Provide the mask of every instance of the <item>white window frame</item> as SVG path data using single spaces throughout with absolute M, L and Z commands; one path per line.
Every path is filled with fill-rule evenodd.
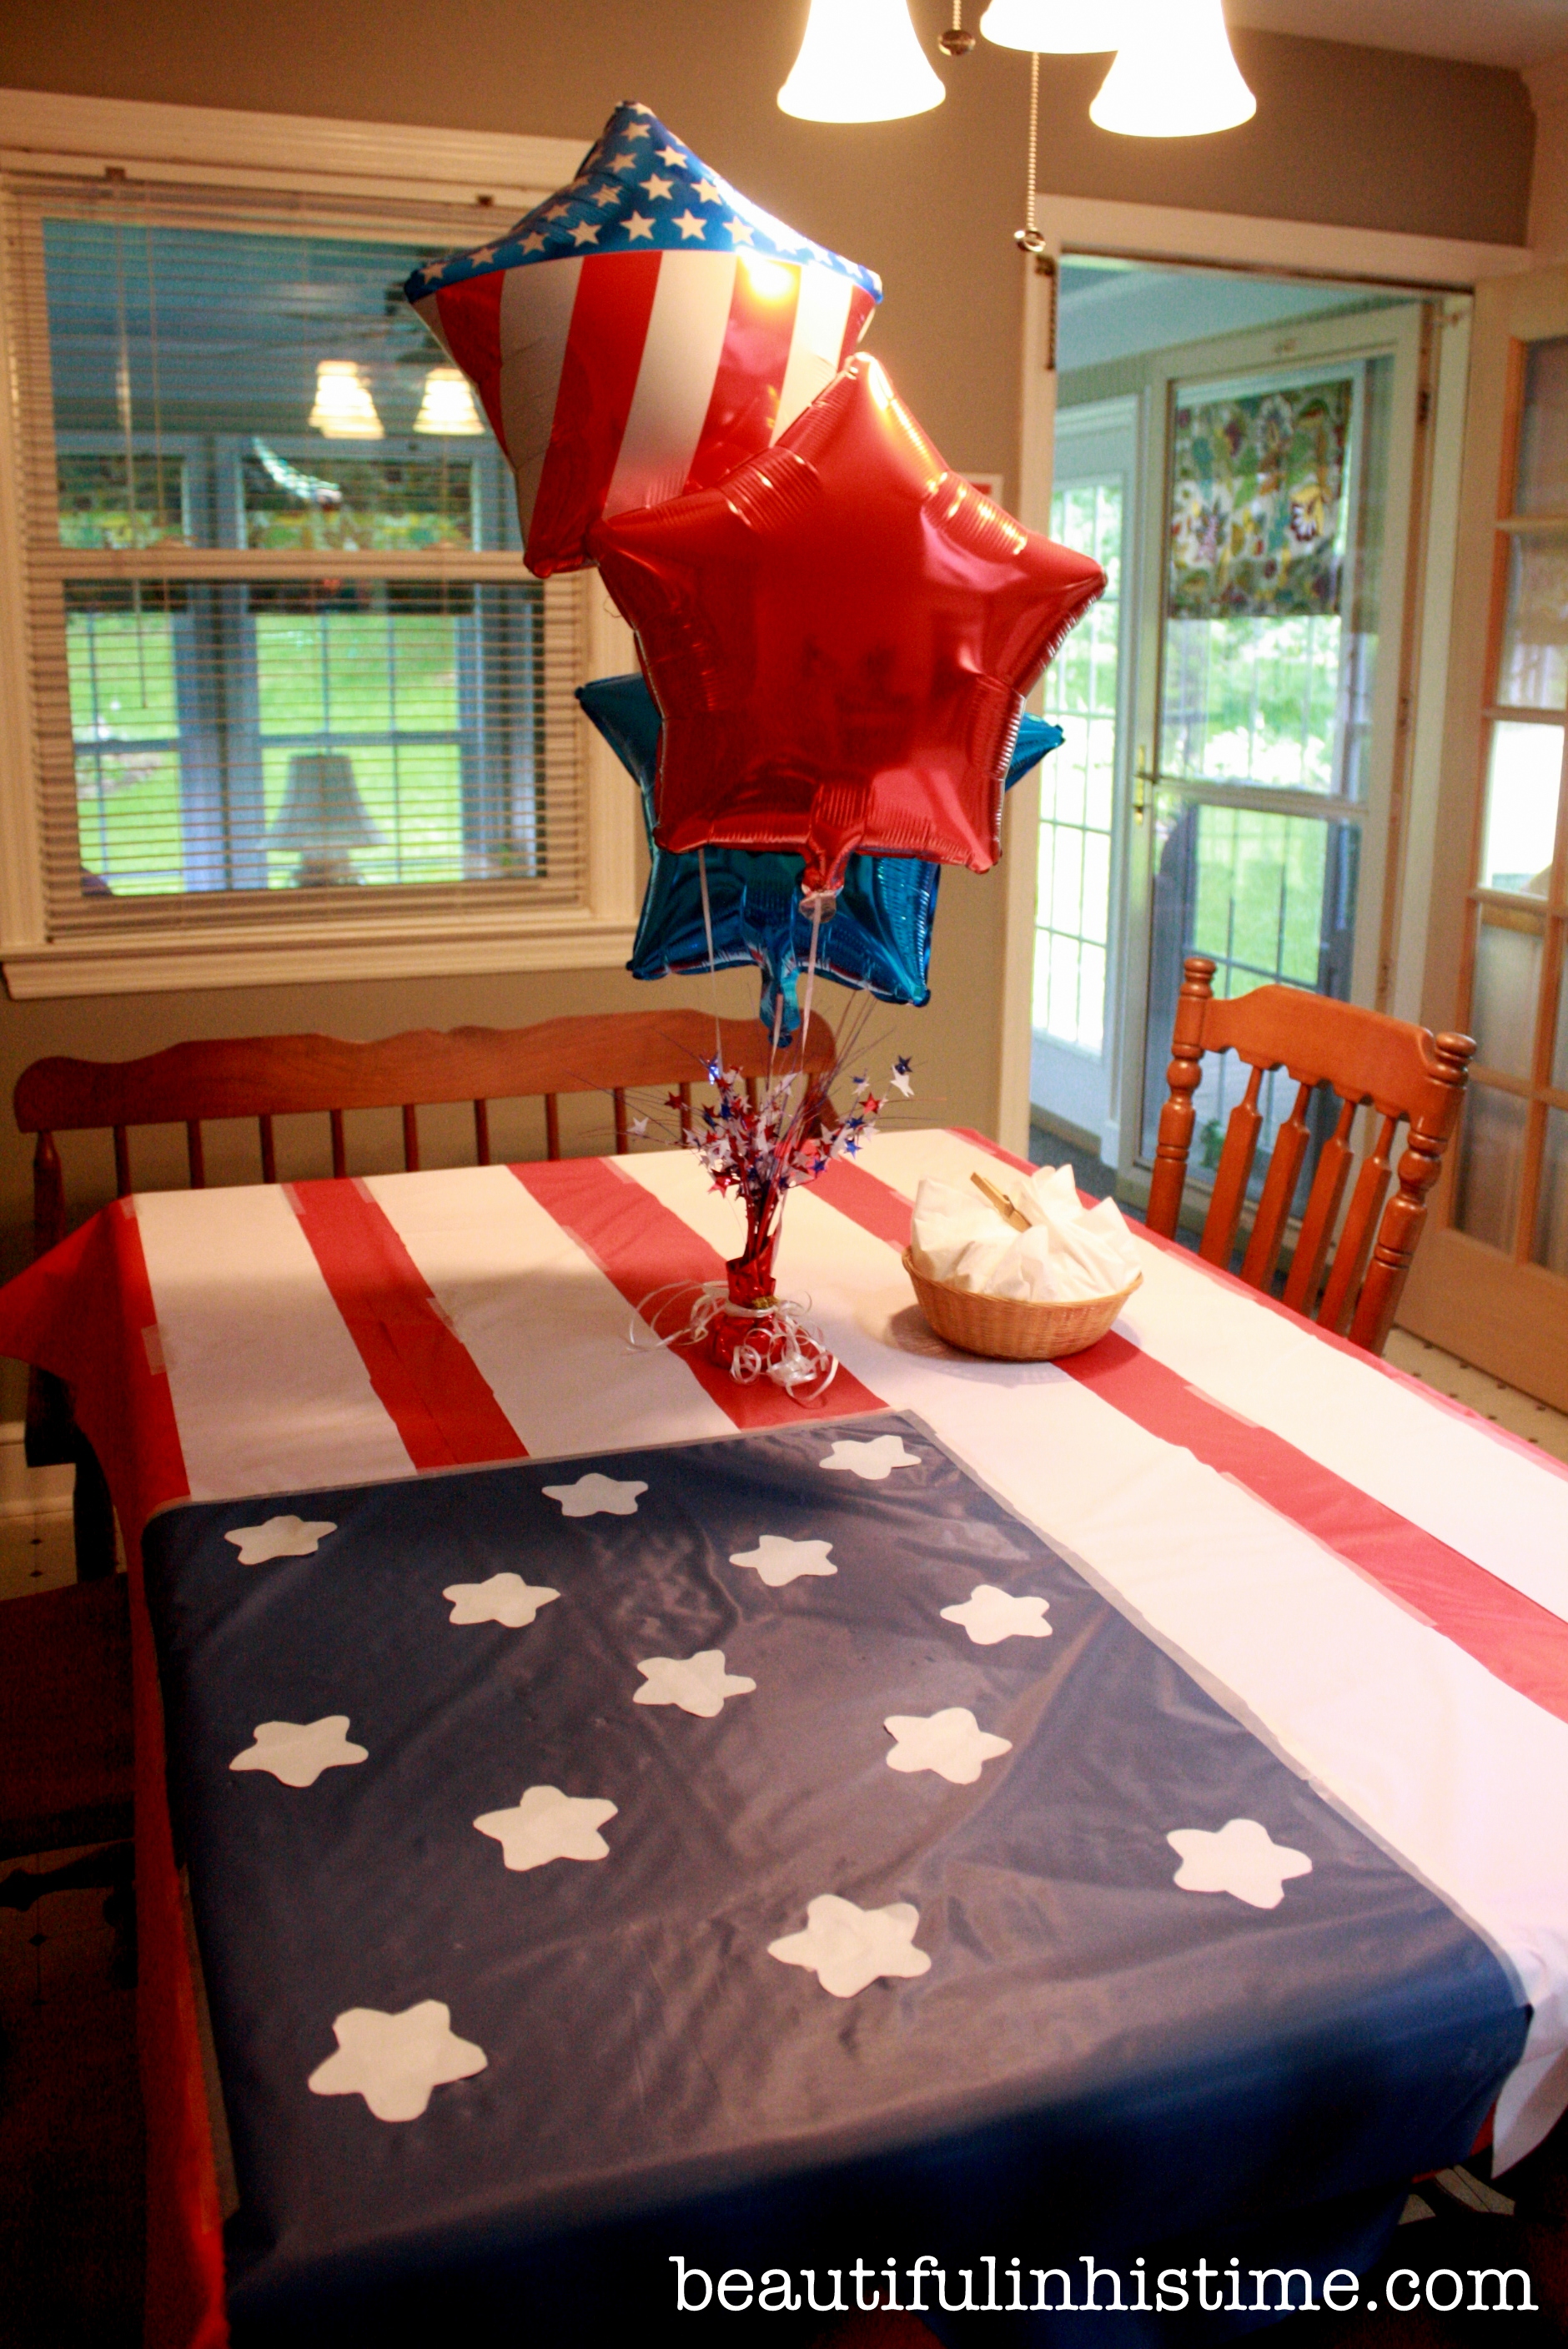
M 638 910 L 641 849 L 638 798 L 608 747 L 580 715 L 588 848 L 578 902 L 536 909 L 487 900 L 488 884 L 475 884 L 459 906 L 412 910 L 407 897 L 273 922 L 249 910 L 219 926 L 181 926 L 176 903 L 166 926 L 113 935 L 50 937 L 46 898 L 26 612 L 27 555 L 17 490 L 22 450 L 5 238 L 0 235 L 0 962 L 10 996 L 20 999 L 380 978 L 616 967 L 630 956 Z M 0 90 L 0 170 L 11 180 L 124 174 L 133 184 L 222 186 L 264 196 L 284 191 L 360 199 L 490 205 L 506 221 L 573 176 L 588 140 L 518 137 Z M 580 580 L 586 676 L 631 667 L 631 639 L 593 572 Z

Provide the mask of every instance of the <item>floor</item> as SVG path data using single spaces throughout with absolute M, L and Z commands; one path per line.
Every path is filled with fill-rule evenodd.
M 129 1844 L 0 1861 L 0 2339 L 58 2349 L 137 2349 L 141 2335 L 142 2120 L 134 2041 L 134 1936 Z M 1511 2171 L 1487 2209 L 1487 2162 L 1423 2185 L 1385 2265 L 1430 2270 L 1524 2265 L 1532 2271 L 1542 2313 L 1509 2322 L 1511 2344 L 1568 2341 L 1568 2141 Z M 67 1470 L 28 1478 L 9 1430 L 0 1433 L 0 1602 L 73 1578 Z M 1382 2302 L 1377 2314 L 1297 2316 L 1271 2334 L 1294 2349 L 1467 2349 L 1490 2338 L 1495 2317 L 1391 2313 L 1375 2278 L 1367 2292 Z M 1387 1350 L 1398 1366 L 1568 1463 L 1568 1419 L 1423 1341 L 1397 1331 Z M 849 2317 L 820 2333 L 811 2349 L 933 2349 L 934 2336 L 913 2316 Z M 1090 1158 L 1078 1171 L 1081 1188 L 1107 1195 L 1110 1173 Z M 1036 1136 L 1037 1164 L 1077 1157 L 1055 1137 Z

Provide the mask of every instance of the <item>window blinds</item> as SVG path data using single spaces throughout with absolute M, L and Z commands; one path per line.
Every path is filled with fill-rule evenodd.
M 477 886 L 541 910 L 583 902 L 587 864 L 582 724 L 571 694 L 584 672 L 583 580 L 532 581 L 524 571 L 510 473 L 469 394 L 401 297 L 401 281 L 423 259 L 477 238 L 494 213 L 127 182 L 38 179 L 9 184 L 7 273 L 22 434 L 29 640 L 46 897 L 51 936 L 231 918 L 237 909 L 284 922 L 367 909 L 371 890 L 456 904 Z

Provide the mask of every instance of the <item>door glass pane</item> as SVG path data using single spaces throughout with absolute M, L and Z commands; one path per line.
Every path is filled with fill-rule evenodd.
M 1180 394 L 1174 414 L 1169 580 L 1161 756 L 1162 779 L 1246 783 L 1363 797 L 1377 629 L 1377 537 L 1381 502 L 1383 419 L 1390 362 L 1379 359 L 1357 375 L 1213 399 Z
M 1059 486 L 1053 496 L 1051 533 L 1058 542 L 1093 556 L 1107 572 L 1107 591 L 1068 638 L 1045 676 L 1043 711 L 1064 730 L 1065 741 L 1043 765 L 1033 1020 L 1035 1031 L 1099 1056 L 1103 1043 L 1110 840 L 1116 744 L 1124 487 L 1118 474 Z
M 1472 1083 L 1468 1089 L 1460 1145 L 1456 1224 L 1460 1230 L 1495 1248 L 1509 1252 L 1512 1249 L 1529 1105 L 1513 1096 Z
M 1519 708 L 1562 710 L 1568 702 L 1568 532 L 1534 537 L 1514 536 L 1510 543 L 1507 595 L 1497 692 L 1499 703 Z
M 1518 513 L 1568 512 L 1568 337 L 1532 343 L 1527 357 L 1514 510 Z
M 1477 1062 L 1505 1074 L 1527 1080 L 1532 1074 L 1538 999 L 1542 958 L 1544 926 L 1540 918 L 1503 908 L 1480 908 L 1469 1025 L 1478 1043 Z
M 1229 998 L 1274 980 L 1343 996 L 1347 990 L 1360 830 L 1351 823 L 1195 802 L 1177 792 L 1161 792 L 1157 802 L 1150 984 L 1143 1126 L 1144 1154 L 1154 1149 L 1182 963 L 1190 953 L 1209 956 L 1217 963 L 1214 994 Z M 1221 1116 L 1241 1089 L 1217 1061 L 1206 1063 L 1199 1118 Z M 1268 1081 L 1264 1151 L 1289 1108 L 1295 1087 Z M 1194 1152 L 1192 1172 L 1206 1163 Z
M 1563 743 L 1563 729 L 1499 720 L 1492 728 L 1480 879 L 1482 887 L 1542 897 L 1549 888 L 1554 844 Z
M 1532 1250 L 1532 1260 L 1557 1274 L 1568 1276 L 1568 1112 L 1554 1109 L 1547 1112 L 1544 1151 Z

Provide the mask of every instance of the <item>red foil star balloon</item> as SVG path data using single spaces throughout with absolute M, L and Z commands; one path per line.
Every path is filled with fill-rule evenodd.
M 1097 564 L 1026 530 L 949 470 L 873 360 L 858 355 L 777 443 L 713 488 L 601 522 L 590 542 L 608 587 L 633 626 L 664 724 L 657 795 L 659 844 L 678 854 L 706 844 L 802 853 L 806 893 L 836 891 L 855 851 L 928 858 L 984 872 L 997 860 L 1003 787 L 1023 699 L 1069 629 L 1105 587 Z

